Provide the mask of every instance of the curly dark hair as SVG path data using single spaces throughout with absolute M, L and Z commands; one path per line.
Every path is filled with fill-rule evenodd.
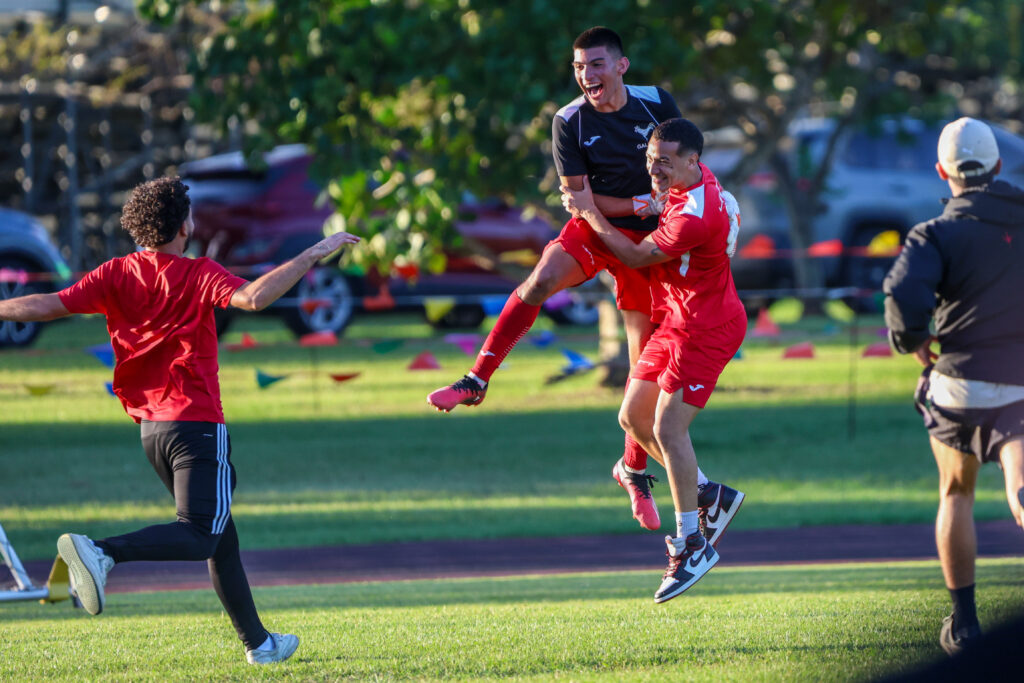
M 156 247 L 167 243 L 174 239 L 189 214 L 190 208 L 190 200 L 187 193 L 189 188 L 177 177 L 164 177 L 141 184 L 134 188 L 122 211 L 121 225 L 131 236 L 139 247 Z

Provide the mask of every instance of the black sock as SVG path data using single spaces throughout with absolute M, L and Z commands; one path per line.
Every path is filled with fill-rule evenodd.
M 954 631 L 970 628 L 978 625 L 975 601 L 975 585 L 973 584 L 968 586 L 956 589 L 949 589 L 953 605 L 953 619 Z

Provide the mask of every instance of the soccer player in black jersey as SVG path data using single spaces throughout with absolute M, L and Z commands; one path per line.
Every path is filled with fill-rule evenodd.
M 552 127 L 554 161 L 562 185 L 579 191 L 587 177 L 598 210 L 635 243 L 657 228 L 662 203 L 652 193 L 645 157 L 649 135 L 660 122 L 682 116 L 672 97 L 660 87 L 625 85 L 623 78 L 630 65 L 619 36 L 609 28 L 593 27 L 580 34 L 573 43 L 573 72 L 583 94 L 556 112 Z M 469 374 L 451 385 L 434 391 L 426 400 L 438 410 L 447 412 L 459 405 L 477 405 L 483 401 L 491 375 L 533 324 L 543 303 L 558 291 L 583 283 L 605 269 L 615 278 L 616 300 L 625 324 L 631 367 L 635 363 L 652 331 L 650 289 L 645 270 L 625 267 L 585 221 L 572 217 L 555 240 L 549 244 L 531 274 L 511 295 L 481 349 Z M 650 490 L 651 476 L 646 474 L 647 453 L 627 434 L 625 452 L 613 469 L 613 476 L 629 493 L 635 518 L 645 528 L 658 529 L 661 523 Z M 736 508 L 715 514 L 722 496 L 714 496 L 712 516 L 728 523 Z M 707 487 L 708 479 L 699 472 L 699 483 Z

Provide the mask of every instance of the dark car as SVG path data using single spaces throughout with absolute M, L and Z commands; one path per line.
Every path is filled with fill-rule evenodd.
M 456 228 L 473 249 L 449 253 L 446 271 L 437 275 L 421 274 L 414 278 L 390 277 L 382 283 L 332 266 L 317 267 L 269 312 L 279 315 L 290 329 L 300 335 L 316 331 L 342 332 L 357 312 L 401 308 L 422 310 L 425 297 L 453 297 L 456 303 L 441 319 L 430 321 L 441 327 L 476 326 L 484 319 L 489 299 L 510 294 L 519 282 L 518 277 L 502 273 L 496 266 L 503 256 L 536 256 L 556 233 L 550 225 L 539 218 L 524 219 L 522 212 L 499 203 L 471 202 L 459 208 L 467 219 L 456 222 Z M 183 165 L 181 175 L 190 189 L 196 233 L 195 238 L 199 251 L 250 279 L 270 265 L 284 262 L 323 237 L 323 224 L 332 211 L 329 204 L 317 202 L 322 190 L 307 174 L 312 159 L 302 145 L 279 146 L 265 156 L 266 170 L 256 171 L 247 167 L 241 153 L 222 154 Z M 547 312 L 559 323 L 592 325 L 597 319 L 596 308 L 578 297 L 565 306 Z M 387 301 L 380 301 L 381 285 L 386 287 Z
M 819 208 L 812 225 L 812 240 L 827 285 L 877 290 L 894 257 L 873 254 L 866 248 L 877 240 L 897 247 L 913 225 L 938 215 L 942 209 L 941 198 L 949 195 L 948 185 L 935 172 L 937 142 L 942 126 L 909 118 L 881 120 L 868 127 L 844 131 L 838 139 L 825 188 L 817 200 Z M 754 289 L 791 287 L 794 281 L 788 253 L 791 247 L 788 217 L 773 173 L 766 171 L 754 174 L 741 188 L 730 188 L 740 203 L 743 219 L 738 253 L 732 265 L 738 288 Z M 818 167 L 836 122 L 826 118 L 798 118 L 789 129 L 794 145 L 790 156 L 793 178 L 806 177 L 808 169 Z M 1024 187 L 1024 140 L 997 125 L 991 124 L 1004 164 L 999 178 Z M 716 173 L 724 173 L 738 161 L 738 148 L 722 143 L 710 146 L 708 164 Z
M 0 208 L 0 298 L 6 299 L 36 293 L 51 292 L 68 285 L 72 272 L 54 245 L 44 226 L 31 216 L 14 210 Z M 0 326 L 0 347 L 21 347 L 30 345 L 41 331 L 42 323 L 34 322 L 28 323 L 1 321 Z

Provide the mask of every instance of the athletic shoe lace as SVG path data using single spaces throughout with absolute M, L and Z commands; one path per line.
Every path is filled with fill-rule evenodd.
M 651 489 L 653 488 L 653 483 L 659 480 L 654 475 L 644 474 L 637 474 L 626 472 L 628 477 L 643 497 L 648 499 L 652 497 Z
M 477 381 L 467 375 L 462 378 L 452 385 L 451 388 L 456 391 L 473 394 L 480 393 L 484 390 Z
M 671 578 L 674 577 L 678 568 L 685 558 L 685 551 L 673 557 L 666 549 L 666 554 L 669 558 L 669 562 L 668 567 L 663 575 L 663 579 Z

